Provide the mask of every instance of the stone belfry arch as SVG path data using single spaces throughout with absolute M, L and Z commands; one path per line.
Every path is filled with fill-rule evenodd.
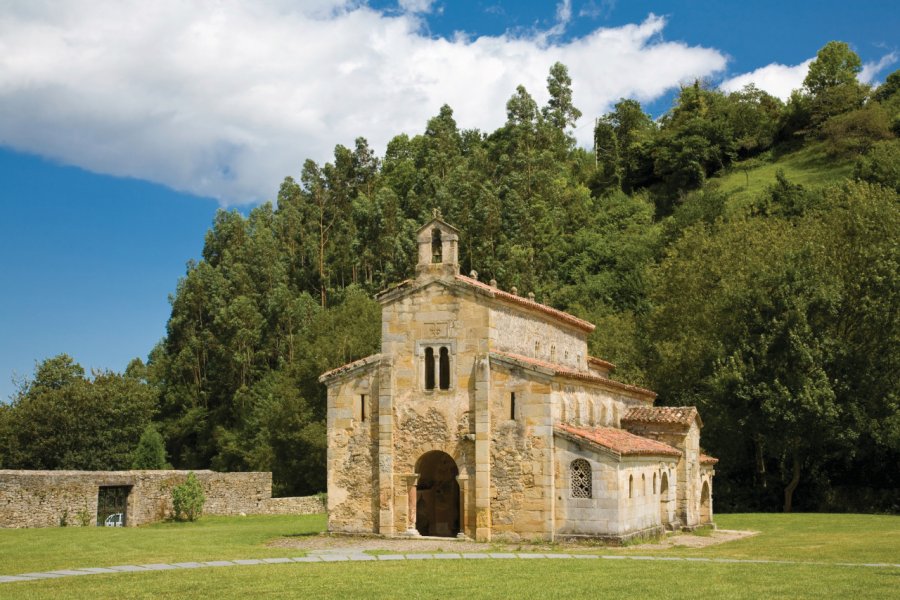
M 421 227 L 417 232 L 418 257 L 416 269 L 416 277 L 426 277 L 430 276 L 439 277 L 453 277 L 459 274 L 458 248 L 459 244 L 459 231 L 442 220 L 440 212 L 435 209 L 433 219 Z

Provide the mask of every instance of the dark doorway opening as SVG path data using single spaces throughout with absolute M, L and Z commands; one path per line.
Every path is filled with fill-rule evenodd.
M 441 451 L 432 451 L 422 455 L 417 464 L 416 471 L 419 475 L 416 491 L 416 528 L 420 535 L 427 536 L 454 537 L 460 532 L 460 490 L 457 478 L 459 471 L 455 462 L 451 456 Z
M 101 486 L 98 491 L 97 522 L 97 526 L 125 526 L 127 522 L 127 500 L 132 486 Z

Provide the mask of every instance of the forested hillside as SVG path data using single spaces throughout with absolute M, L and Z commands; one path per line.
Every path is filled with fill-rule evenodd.
M 698 405 L 704 422 L 704 450 L 718 457 L 716 510 L 900 510 L 900 375 L 900 77 L 897 71 L 876 89 L 859 82 L 860 60 L 845 44 L 833 41 L 820 50 L 803 84 L 785 103 L 751 86 L 729 95 L 699 82 L 682 88 L 670 110 L 656 121 L 634 100 L 624 99 L 595 122 L 595 151 L 576 147 L 571 132 L 579 117 L 566 67 L 554 64 L 547 80 L 550 101 L 541 107 L 522 86 L 508 99 L 506 124 L 494 132 L 459 129 L 448 105 L 428 122 L 422 135 L 397 135 L 378 157 L 361 137 L 352 148 L 337 145 L 332 163 L 307 162 L 281 185 L 276 203 L 255 207 L 248 216 L 220 210 L 206 237 L 201 261 L 190 263 L 173 297 L 166 338 L 150 352 L 147 364 L 132 364 L 122 386 L 139 380 L 156 401 L 155 417 L 175 467 L 272 470 L 280 494 L 321 492 L 325 479 L 325 390 L 316 380 L 321 372 L 378 350 L 381 318 L 372 294 L 413 274 L 415 230 L 437 209 L 460 230 L 461 268 L 579 316 L 599 325 L 590 341 L 592 353 L 617 363 L 616 378 L 658 390 L 661 405 Z M 42 458 L 29 413 L 64 411 L 66 382 L 52 396 L 40 371 L 10 406 L 0 407 L 0 467 L 79 466 L 77 460 L 51 465 Z M 119 434 L 135 447 L 145 422 L 136 423 Z

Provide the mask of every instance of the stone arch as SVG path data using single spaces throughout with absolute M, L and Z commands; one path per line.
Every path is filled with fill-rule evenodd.
M 662 471 L 660 482 L 660 521 L 663 526 L 667 526 L 669 522 L 668 504 L 669 500 L 669 485 L 667 471 Z
M 700 501 L 700 524 L 711 523 L 711 501 L 709 484 L 708 480 L 704 480 L 702 486 Z
M 425 536 L 455 537 L 460 531 L 460 491 L 457 477 L 460 472 L 455 460 L 446 452 L 439 450 L 431 450 L 422 454 L 415 464 L 415 473 L 419 476 L 416 485 L 416 520 L 415 527 L 419 534 Z

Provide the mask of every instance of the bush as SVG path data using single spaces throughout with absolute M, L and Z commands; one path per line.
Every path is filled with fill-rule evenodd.
M 132 455 L 131 469 L 139 470 L 150 469 L 155 470 L 167 468 L 165 447 L 163 438 L 159 432 L 153 424 L 148 424 L 141 436 L 139 442 Z
M 206 499 L 201 484 L 194 473 L 190 472 L 185 483 L 175 486 L 172 491 L 172 495 L 175 519 L 193 521 L 200 517 Z

